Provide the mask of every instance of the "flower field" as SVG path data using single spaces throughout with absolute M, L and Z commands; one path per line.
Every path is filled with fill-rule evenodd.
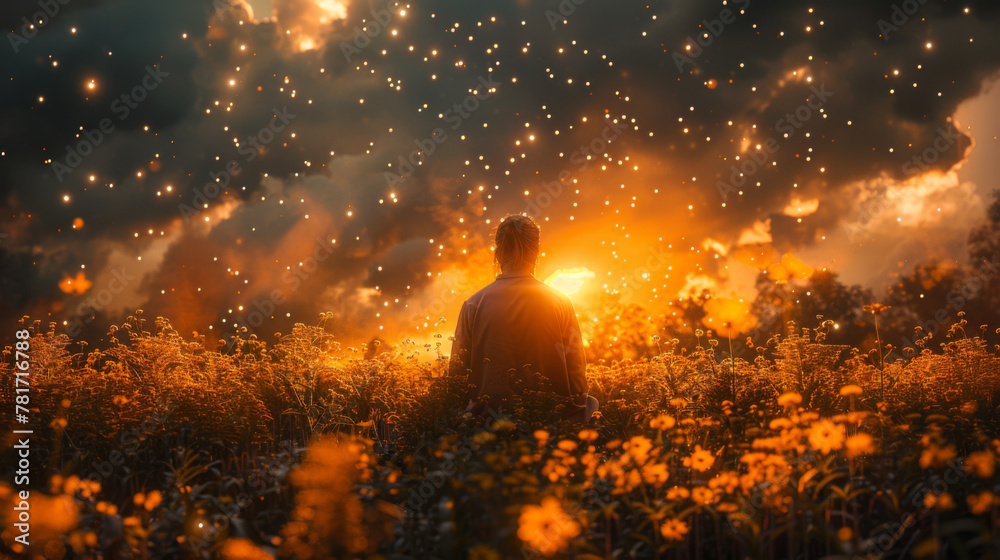
M 481 419 L 463 414 L 467 380 L 432 348 L 408 343 L 344 349 L 322 326 L 300 325 L 271 346 L 250 337 L 222 353 L 178 334 L 165 319 L 145 320 L 138 311 L 105 349 L 72 353 L 69 339 L 33 324 L 32 414 L 38 419 L 33 447 L 31 549 L 14 542 L 13 439 L 6 441 L 0 495 L 4 551 L 39 558 L 468 558 L 477 560 L 515 558 L 986 558 L 998 553 L 1000 498 L 998 403 L 1000 396 L 1000 356 L 981 337 L 967 336 L 960 322 L 941 343 L 892 362 L 825 341 L 828 323 L 813 329 L 790 324 L 787 333 L 752 348 L 754 360 L 730 360 L 710 333 L 693 348 L 657 339 L 657 354 L 644 359 L 590 363 L 588 383 L 602 410 L 588 425 L 561 423 L 549 415 L 557 401 L 543 388 L 523 392 L 512 416 Z M 10 352 L 4 352 L 3 391 L 10 392 L 13 374 Z M 5 439 L 14 418 L 4 409 Z

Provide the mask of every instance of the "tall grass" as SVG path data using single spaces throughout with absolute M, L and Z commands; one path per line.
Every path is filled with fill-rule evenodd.
M 825 342 L 830 322 L 811 329 L 790 324 L 787 332 L 753 348 L 752 361 L 721 353 L 714 338 L 689 350 L 656 337 L 653 358 L 591 363 L 587 372 L 591 392 L 602 404 L 590 426 L 569 425 L 553 416 L 557 398 L 544 391 L 527 391 L 513 402 L 513 419 L 483 419 L 464 414 L 468 380 L 436 353 L 405 344 L 377 348 L 342 348 L 324 326 L 299 325 L 271 346 L 252 336 L 238 338 L 222 352 L 179 335 L 163 317 L 148 322 L 139 310 L 109 332 L 110 346 L 73 355 L 70 340 L 37 322 L 24 325 L 32 331 L 32 416 L 37 420 L 32 459 L 40 512 L 32 552 L 47 557 L 195 558 L 296 557 L 522 558 L 526 556 L 621 557 L 815 557 L 860 554 L 981 555 L 994 549 L 1000 489 L 994 466 L 1000 446 L 996 409 L 1000 378 L 1000 358 L 981 336 L 967 336 L 961 320 L 938 347 L 892 362 Z M 5 402 L 13 402 L 10 349 L 4 352 L 0 386 Z M 11 466 L 11 409 L 0 412 Z M 2 540 L 9 553 L 22 552 L 6 528 Z M 0 482 L 0 501 L 12 501 L 11 486 Z

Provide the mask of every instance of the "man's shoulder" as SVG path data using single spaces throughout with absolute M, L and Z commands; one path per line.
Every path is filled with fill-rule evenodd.
M 562 307 L 573 307 L 570 298 L 562 292 L 548 285 L 534 277 L 521 277 L 502 279 L 498 279 L 484 287 L 469 298 L 466 303 L 475 304 L 485 298 L 501 295 L 505 297 L 515 295 L 533 296 L 538 299 L 550 301 L 555 305 Z
M 535 288 L 544 293 L 555 302 L 564 307 L 572 307 L 572 302 L 568 295 L 540 281 L 536 280 L 537 286 Z

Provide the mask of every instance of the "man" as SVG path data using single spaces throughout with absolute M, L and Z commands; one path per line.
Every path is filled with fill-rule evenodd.
M 518 392 L 515 379 L 529 380 L 535 372 L 547 378 L 551 390 L 566 398 L 559 410 L 565 419 L 587 423 L 598 407 L 598 401 L 587 394 L 585 371 L 586 362 L 579 325 L 572 303 L 567 296 L 536 279 L 534 274 L 539 248 L 540 227 L 531 217 L 520 215 L 507 215 L 496 229 L 494 262 L 501 270 L 495 281 L 469 298 L 463 305 L 458 320 L 452 351 L 453 363 L 469 373 L 470 401 L 468 410 L 482 415 L 489 409 L 501 411 L 509 397 Z

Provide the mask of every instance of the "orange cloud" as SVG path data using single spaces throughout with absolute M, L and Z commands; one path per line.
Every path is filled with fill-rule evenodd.
M 795 279 L 802 279 L 809 278 L 813 273 L 813 269 L 789 253 L 782 254 L 781 261 L 768 267 L 767 273 L 775 282 L 788 282 Z

